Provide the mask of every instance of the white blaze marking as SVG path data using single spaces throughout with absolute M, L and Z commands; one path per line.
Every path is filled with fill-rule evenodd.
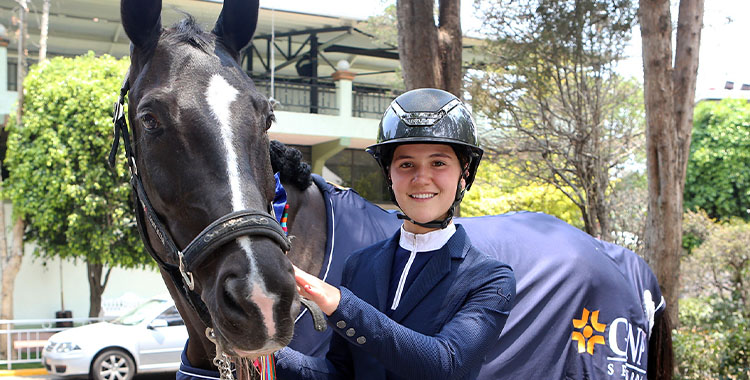
M 227 157 L 227 172 L 229 179 L 232 198 L 232 203 L 233 211 L 238 211 L 244 209 L 244 203 L 240 186 L 239 175 L 239 167 L 236 153 L 233 144 L 234 136 L 231 126 L 231 113 L 230 108 L 231 104 L 237 97 L 238 91 L 227 82 L 222 76 L 215 74 L 211 79 L 206 94 L 206 99 L 212 112 L 219 123 L 222 142 L 224 146 Z
M 268 297 L 262 290 L 257 287 L 254 287 L 251 296 L 251 300 L 257 305 L 260 310 L 264 320 L 264 325 L 267 326 L 268 331 L 267 332 L 269 337 L 273 337 L 276 333 L 274 320 L 273 319 L 273 313 L 274 299 Z
M 240 185 L 239 165 L 234 143 L 234 135 L 231 125 L 231 105 L 236 99 L 239 91 L 230 85 L 221 75 L 216 74 L 211 77 L 206 94 L 206 100 L 212 113 L 219 123 L 221 139 L 227 156 L 227 172 L 231 192 L 233 212 L 246 209 Z M 244 236 L 236 239 L 237 243 L 245 252 L 250 264 L 250 273 L 247 285 L 253 287 L 250 299 L 260 310 L 267 328 L 269 338 L 274 336 L 276 331 L 273 316 L 273 307 L 277 297 L 269 294 L 259 273 L 257 264 L 251 246 L 249 237 Z

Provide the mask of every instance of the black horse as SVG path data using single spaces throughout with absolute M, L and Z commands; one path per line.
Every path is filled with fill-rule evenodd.
M 324 347 L 325 335 L 295 326 L 299 305 L 290 262 L 310 273 L 329 274 L 351 251 L 332 256 L 332 231 L 349 239 L 350 249 L 360 248 L 390 235 L 398 225 L 395 216 L 366 203 L 352 191 L 334 189 L 318 179 L 315 183 L 295 170 L 301 165 L 282 158 L 294 154 L 277 144 L 274 165 L 282 174 L 290 210 L 288 221 L 291 248 L 271 213 L 275 184 L 266 131 L 273 123 L 273 110 L 239 65 L 239 52 L 251 39 L 257 22 L 258 0 L 226 0 L 213 31 L 203 32 L 190 17 L 165 30 L 160 23 L 161 0 L 121 0 L 122 24 L 132 43 L 131 67 L 121 95 L 128 93 L 128 115 L 133 135 L 131 140 L 123 119 L 117 118 L 116 132 L 123 135 L 137 201 L 136 214 L 146 247 L 159 264 L 165 282 L 187 326 L 190 339 L 185 354 L 193 367 L 228 369 L 227 357 L 253 358 L 274 351 L 307 335 Z M 648 351 L 648 366 L 659 365 L 659 370 L 649 370 L 650 375 L 672 370 L 667 349 L 651 349 L 649 345 L 668 343 L 669 333 L 664 313 L 649 314 L 650 295 L 659 292 L 652 275 L 632 252 L 599 241 L 554 218 L 540 214 L 525 214 L 460 219 L 478 248 L 514 266 L 518 282 L 517 305 L 495 347 L 488 347 L 486 370 L 509 376 L 524 374 L 527 378 L 565 378 L 560 361 L 592 371 L 589 378 L 621 373 L 645 374 L 643 352 Z M 334 228 L 329 218 L 334 216 L 332 196 L 362 203 Z M 629 313 L 625 317 L 596 306 L 616 296 Z M 612 353 L 612 363 L 592 361 L 593 355 L 607 349 Z M 373 217 L 364 217 L 364 211 L 373 211 Z M 335 273 L 327 278 L 336 285 Z M 357 238 L 366 232 L 368 239 Z
M 275 183 L 271 168 L 267 130 L 273 122 L 273 112 L 266 98 L 258 92 L 239 64 L 239 52 L 251 39 L 257 23 L 258 1 L 226 0 L 213 31 L 204 33 L 190 16 L 168 29 L 161 28 L 161 0 L 121 0 L 121 15 L 124 28 L 132 43 L 131 64 L 121 95 L 128 93 L 128 117 L 133 135 L 131 140 L 123 118 L 117 118 L 114 152 L 122 134 L 138 205 L 136 212 L 143 239 L 149 251 L 159 263 L 167 287 L 186 323 L 190 339 L 186 354 L 193 365 L 205 368 L 228 365 L 227 357 L 253 358 L 276 351 L 290 342 L 299 305 L 291 262 L 285 255 L 290 243 L 271 214 Z

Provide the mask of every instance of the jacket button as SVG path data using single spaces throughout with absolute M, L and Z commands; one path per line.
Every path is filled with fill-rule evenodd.
M 341 320 L 336 323 L 336 325 L 337 327 L 342 329 L 346 327 L 346 322 L 343 320 Z
M 366 342 L 366 338 L 363 336 L 361 336 L 356 339 L 357 343 L 361 345 L 365 343 Z
M 355 334 L 355 329 L 351 328 L 350 328 L 346 331 L 346 335 L 350 337 L 354 336 Z

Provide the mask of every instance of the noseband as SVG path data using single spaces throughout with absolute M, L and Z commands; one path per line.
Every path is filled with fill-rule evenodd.
M 274 216 L 266 212 L 251 210 L 241 210 L 224 215 L 209 225 L 201 232 L 182 250 L 178 249 L 171 235 L 158 217 L 146 193 L 137 168 L 135 154 L 131 144 L 127 123 L 124 113 L 124 99 L 129 90 L 128 71 L 122 85 L 118 100 L 114 106 L 114 139 L 108 160 L 111 168 L 114 166 L 121 136 L 130 173 L 130 182 L 136 202 L 136 220 L 140 235 L 149 254 L 156 260 L 160 267 L 169 274 L 177 288 L 191 304 L 207 327 L 212 327 L 210 315 L 206 306 L 194 289 L 193 271 L 197 268 L 219 247 L 241 236 L 258 236 L 272 239 L 286 254 L 291 248 L 290 241 Z M 175 258 L 179 265 L 170 264 L 159 257 L 147 237 L 144 219 L 148 221 L 169 256 Z M 268 208 L 273 214 L 273 206 Z

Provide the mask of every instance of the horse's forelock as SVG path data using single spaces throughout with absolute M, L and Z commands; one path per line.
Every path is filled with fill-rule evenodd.
M 211 35 L 205 32 L 191 15 L 183 12 L 185 17 L 164 32 L 163 39 L 168 42 L 176 44 L 188 44 L 208 54 L 211 52 L 212 41 L 210 37 Z

